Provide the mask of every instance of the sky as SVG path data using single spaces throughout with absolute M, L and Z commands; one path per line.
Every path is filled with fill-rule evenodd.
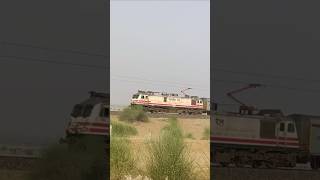
M 133 94 L 140 90 L 164 91 L 167 92 L 178 93 L 185 88 L 193 88 L 186 93 L 203 97 L 210 97 L 210 2 L 205 0 L 196 1 L 128 1 L 112 0 L 111 5 L 111 72 L 110 70 L 111 78 L 110 88 L 111 94 L 111 105 L 128 105 Z

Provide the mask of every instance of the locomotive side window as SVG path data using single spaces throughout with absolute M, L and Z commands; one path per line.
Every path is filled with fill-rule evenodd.
M 284 123 L 280 123 L 280 131 L 284 132 L 285 130 L 285 124 Z
M 287 132 L 294 133 L 295 131 L 294 124 L 293 123 L 289 123 L 287 127 Z

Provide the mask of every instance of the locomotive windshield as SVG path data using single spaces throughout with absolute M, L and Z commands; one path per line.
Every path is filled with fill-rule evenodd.
M 135 96 L 134 94 L 132 98 L 134 99 L 138 99 L 139 95 L 140 94 L 135 94 Z
M 83 108 L 84 107 L 79 104 L 78 104 L 76 105 L 75 106 L 71 114 L 72 117 L 79 117 L 81 114 Z
M 93 108 L 93 106 L 91 105 L 81 105 L 79 104 L 75 106 L 72 113 L 71 114 L 72 117 L 86 117 L 90 116 L 91 112 Z

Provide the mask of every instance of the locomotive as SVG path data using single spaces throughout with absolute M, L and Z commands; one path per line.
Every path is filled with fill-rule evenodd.
M 91 91 L 89 98 L 80 103 L 75 105 L 73 109 L 71 114 L 71 118 L 66 130 L 66 134 L 67 138 L 71 136 L 84 135 L 91 136 L 89 135 L 97 136 L 95 135 L 102 136 L 108 136 L 109 134 L 109 94 L 103 93 L 99 93 Z
M 186 94 L 184 96 L 180 96 L 174 93 L 158 92 L 146 91 L 138 90 L 138 92 L 133 95 L 131 101 L 131 106 L 139 105 L 142 106 L 145 111 L 153 113 L 163 112 L 168 113 L 191 114 L 195 114 L 210 113 L 210 100 L 207 98 L 200 98 L 197 96 L 190 96 Z
M 310 163 L 312 169 L 316 169 L 320 168 L 320 116 L 314 116 L 298 114 L 284 115 L 281 110 L 269 109 L 264 109 L 260 110 L 242 103 L 238 112 L 219 112 L 215 110 L 211 119 L 210 145 L 211 151 L 211 162 L 224 166 L 228 166 L 232 164 L 238 167 L 247 166 L 249 165 L 255 168 L 260 167 L 274 168 L 279 167 L 294 167 L 299 163 L 303 164 Z

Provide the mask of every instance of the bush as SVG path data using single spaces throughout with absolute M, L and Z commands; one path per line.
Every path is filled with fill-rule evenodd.
M 117 136 L 125 136 L 136 135 L 138 132 L 136 128 L 126 124 L 118 122 L 115 122 L 111 121 L 112 129 L 112 135 Z
M 187 133 L 185 136 L 185 138 L 192 139 L 194 139 L 193 135 L 191 134 L 193 133 Z
M 162 180 L 167 178 L 171 180 L 193 180 L 197 178 L 193 172 L 193 162 L 188 158 L 190 157 L 187 151 L 187 147 L 183 140 L 183 136 L 181 128 L 178 126 L 178 122 L 175 118 L 171 118 L 169 125 L 163 128 L 161 134 L 158 139 L 150 140 L 147 145 L 148 155 L 146 164 L 147 172 L 148 176 L 154 180 Z
M 135 161 L 133 157 L 133 153 L 131 149 L 129 140 L 119 137 L 111 137 L 110 156 L 111 154 L 110 159 L 111 179 L 114 180 L 121 180 L 126 175 L 131 175 L 134 173 L 135 165 Z
M 119 119 L 119 120 L 123 121 L 132 122 L 138 121 L 143 122 L 147 122 L 148 120 L 148 116 L 147 116 L 145 111 L 144 111 L 142 106 L 132 106 L 125 108 L 121 113 Z
M 75 179 L 80 180 L 89 180 L 93 179 L 102 180 L 105 166 L 104 163 L 105 159 L 103 158 L 105 151 L 105 146 L 104 142 L 95 138 L 79 138 L 77 142 L 71 146 L 64 144 L 55 144 L 49 147 L 42 153 L 42 157 L 32 169 L 30 175 L 29 180 L 58 180 L 71 180 Z
M 203 138 L 201 139 L 205 140 L 209 140 L 210 138 L 210 130 L 208 127 L 204 129 L 203 134 Z

